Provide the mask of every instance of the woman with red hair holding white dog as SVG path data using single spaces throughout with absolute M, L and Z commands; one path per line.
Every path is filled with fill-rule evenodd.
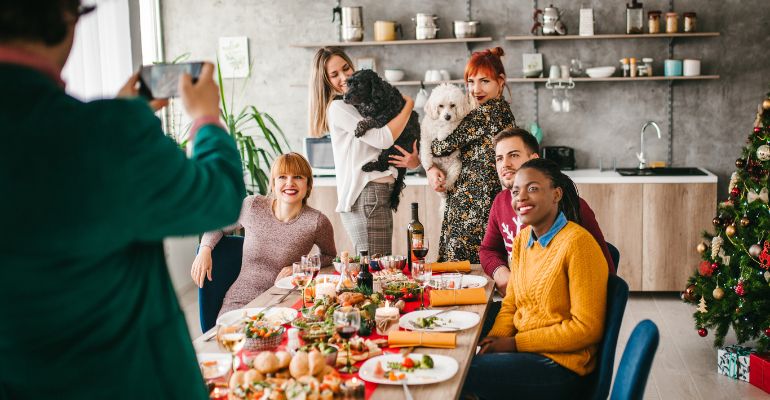
M 466 66 L 464 76 L 471 102 L 479 105 L 466 116 L 454 131 L 443 140 L 432 140 L 431 151 L 435 157 L 446 156 L 459 149 L 462 168 L 454 190 L 447 192 L 447 196 L 439 248 L 439 261 L 458 260 L 468 260 L 472 263 L 479 263 L 479 249 L 484 233 L 493 200 L 501 188 L 495 167 L 495 153 L 493 139 L 496 134 L 505 128 L 516 127 L 515 119 L 509 104 L 503 97 L 506 76 L 501 57 L 504 53 L 503 48 L 497 47 L 479 52 L 474 52 Z M 429 182 L 436 192 L 445 192 L 445 173 L 434 165 L 428 169 Z

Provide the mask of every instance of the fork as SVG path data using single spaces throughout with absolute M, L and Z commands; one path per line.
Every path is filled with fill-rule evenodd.
M 402 380 L 402 384 L 406 400 L 413 400 L 413 397 L 407 385 L 406 380 Z

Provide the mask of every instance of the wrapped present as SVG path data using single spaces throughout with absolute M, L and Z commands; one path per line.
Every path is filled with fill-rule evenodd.
M 770 353 L 762 354 L 756 354 L 752 353 L 750 356 L 750 363 L 751 367 L 749 375 L 749 382 L 753 385 L 758 387 L 769 393 L 770 393 Z
M 717 359 L 718 367 L 718 372 L 729 377 L 749 382 L 750 360 L 751 349 L 740 345 L 733 345 L 718 349 Z

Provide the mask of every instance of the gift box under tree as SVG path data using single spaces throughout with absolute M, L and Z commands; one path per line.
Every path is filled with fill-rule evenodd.
M 750 363 L 751 367 L 749 377 L 749 382 L 753 385 L 758 387 L 769 393 L 770 393 L 770 353 L 762 354 L 760 355 L 752 353 L 750 356 Z
M 718 372 L 729 377 L 749 382 L 750 368 L 750 357 L 752 350 L 746 347 L 738 345 L 734 345 L 721 348 L 718 349 L 717 359 L 718 365 Z

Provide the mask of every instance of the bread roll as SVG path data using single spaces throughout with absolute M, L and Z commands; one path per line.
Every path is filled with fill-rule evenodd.
M 249 369 L 249 370 L 245 372 L 243 376 L 243 380 L 245 385 L 249 385 L 255 382 L 259 382 L 264 380 L 265 378 L 263 374 L 258 371 L 254 369 Z
M 285 351 L 279 351 L 275 353 L 275 354 L 278 360 L 278 370 L 282 370 L 283 369 L 288 368 L 292 358 L 291 354 Z
M 324 355 L 317 349 L 313 349 L 309 354 L 308 361 L 308 368 L 309 374 L 315 376 L 320 374 L 323 370 L 326 364 Z
M 263 351 L 257 355 L 257 356 L 254 360 L 254 366 L 260 373 L 266 374 L 273 373 L 279 369 L 279 361 L 276 355 L 269 351 Z
M 308 375 L 309 367 L 309 359 L 308 353 L 303 351 L 299 351 L 292 357 L 289 368 L 291 376 L 295 378 L 295 379 L 299 379 L 300 377 Z
M 230 389 L 234 389 L 240 386 L 244 383 L 244 372 L 242 371 L 235 371 L 230 378 L 229 385 Z

